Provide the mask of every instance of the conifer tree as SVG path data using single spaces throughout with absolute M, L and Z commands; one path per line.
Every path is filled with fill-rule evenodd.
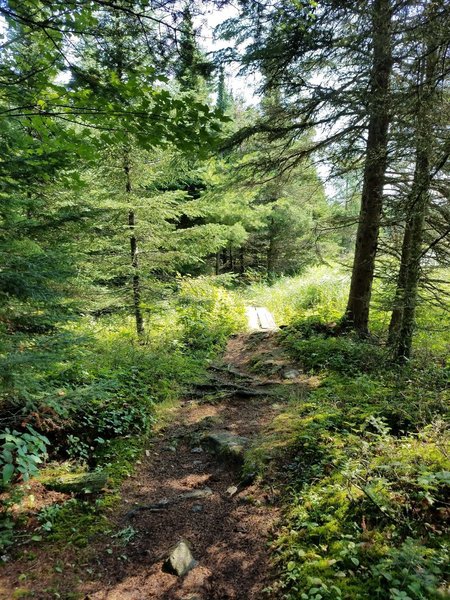
M 444 7 L 438 3 L 425 5 L 422 23 L 415 33 L 415 37 L 421 37 L 409 76 L 408 126 L 408 132 L 413 131 L 414 141 L 414 172 L 405 204 L 405 221 L 400 263 L 393 309 L 389 329 L 389 343 L 393 347 L 395 356 L 400 362 L 410 359 L 422 260 L 426 218 L 430 207 L 432 195 L 432 181 L 443 167 L 448 157 L 448 153 L 439 142 L 440 138 L 439 131 L 442 127 L 441 114 L 445 114 L 444 107 L 445 100 L 440 87 L 445 78 L 447 61 L 446 16 Z M 439 25 L 435 26 L 439 14 Z

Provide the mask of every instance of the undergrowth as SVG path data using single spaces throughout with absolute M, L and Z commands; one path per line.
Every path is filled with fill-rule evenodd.
M 38 474 L 35 466 L 46 458 L 45 482 L 62 477 L 61 470 L 79 472 L 92 471 L 106 473 L 108 494 L 96 498 L 94 502 L 83 498 L 54 513 L 58 515 L 51 529 L 52 536 L 69 542 L 79 538 L 89 539 L 90 521 L 95 521 L 100 511 L 111 502 L 122 479 L 130 473 L 152 430 L 158 405 L 175 401 L 184 387 L 202 379 L 208 360 L 222 349 L 227 337 L 244 326 L 244 306 L 235 294 L 205 277 L 181 281 L 177 293 L 162 301 L 146 307 L 146 338 L 139 344 L 135 338 L 132 319 L 124 315 L 108 315 L 97 318 L 88 315 L 49 333 L 29 335 L 14 333 L 2 336 L 3 351 L 0 357 L 1 386 L 0 391 L 1 420 L 11 429 L 10 439 L 5 440 L 0 459 L 3 463 L 4 479 L 2 498 L 6 509 L 3 514 L 0 533 L 0 545 L 4 549 L 13 544 L 15 518 L 11 510 L 28 497 L 24 465 L 29 464 L 26 476 Z M 71 536 L 71 528 L 78 532 Z M 80 510 L 86 518 L 80 519 Z
M 305 371 L 315 375 L 320 383 L 300 398 L 292 397 L 288 410 L 276 419 L 257 454 L 261 463 L 268 463 L 276 454 L 284 485 L 290 489 L 284 523 L 272 548 L 281 577 L 275 591 L 287 600 L 308 599 L 316 600 L 368 598 L 413 600 L 449 597 L 448 581 L 449 547 L 447 532 L 450 480 L 448 447 L 450 439 L 447 423 L 449 408 L 449 367 L 443 366 L 440 359 L 424 362 L 419 358 L 403 370 L 393 365 L 385 349 L 376 343 L 318 333 L 317 322 L 298 320 L 281 334 L 284 345 Z

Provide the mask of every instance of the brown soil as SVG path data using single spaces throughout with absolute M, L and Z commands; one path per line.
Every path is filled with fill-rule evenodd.
M 241 480 L 240 466 L 206 451 L 198 451 L 200 435 L 206 430 L 224 430 L 256 440 L 281 409 L 279 395 L 273 393 L 278 384 L 306 384 L 303 375 L 283 379 L 283 372 L 291 366 L 276 341 L 276 333 L 258 333 L 232 338 L 220 366 L 212 376 L 217 383 L 244 385 L 239 373 L 244 375 L 245 387 L 263 392 L 257 396 L 226 395 L 218 400 L 186 397 L 175 410 L 169 425 L 154 438 L 135 474 L 126 481 L 121 491 L 121 503 L 110 518 L 122 536 L 93 540 L 87 548 L 37 546 L 16 560 L 6 564 L 0 584 L 0 599 L 29 597 L 44 600 L 52 598 L 96 600 L 249 600 L 266 597 L 263 591 L 270 583 L 271 570 L 268 544 L 279 515 L 276 499 L 266 482 L 253 483 L 231 498 L 227 489 Z M 180 538 L 188 541 L 198 565 L 182 578 L 162 571 L 163 561 Z M 213 493 L 200 499 L 180 499 L 179 494 L 206 487 Z M 133 509 L 158 502 L 164 499 L 175 500 L 162 510 Z M 264 364 L 271 365 L 269 377 L 258 377 L 251 369 L 262 371 Z

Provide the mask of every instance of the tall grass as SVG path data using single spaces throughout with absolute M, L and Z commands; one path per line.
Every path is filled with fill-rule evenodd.
M 348 295 L 350 280 L 350 273 L 341 267 L 321 265 L 308 269 L 304 274 L 294 277 L 283 277 L 271 286 L 263 283 L 255 283 L 244 292 L 245 301 L 249 304 L 267 307 L 274 315 L 277 325 L 286 325 L 311 318 L 316 318 L 326 322 L 338 321 L 344 313 Z M 417 310 L 417 320 L 414 341 L 415 352 L 423 358 L 439 355 L 444 357 L 450 353 L 450 306 L 446 306 L 445 297 L 436 298 L 436 294 L 422 290 Z M 377 278 L 374 283 L 370 319 L 370 327 L 373 334 L 384 340 L 388 330 L 393 292 L 392 286 Z M 450 281 L 450 274 L 448 270 L 441 269 L 434 276 L 442 281 Z M 450 283 L 447 290 L 450 294 Z
M 332 268 L 324 264 L 307 270 L 304 274 L 294 277 L 283 277 L 271 286 L 261 283 L 254 284 L 247 290 L 245 295 L 247 302 L 254 305 L 265 306 L 272 312 L 278 325 L 286 325 L 296 320 L 311 317 L 319 317 L 330 322 L 342 316 L 347 298 L 347 293 L 349 282 L 349 274 L 336 267 Z

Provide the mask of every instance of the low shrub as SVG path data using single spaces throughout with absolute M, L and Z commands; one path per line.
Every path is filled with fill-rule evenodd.
M 306 371 L 314 371 L 327 370 L 345 374 L 354 375 L 376 371 L 384 367 L 389 369 L 390 363 L 389 353 L 382 347 L 369 342 L 365 342 L 349 337 L 324 337 L 307 335 L 305 340 L 304 330 L 295 326 L 288 328 L 284 336 L 285 343 L 293 357 L 298 360 Z

